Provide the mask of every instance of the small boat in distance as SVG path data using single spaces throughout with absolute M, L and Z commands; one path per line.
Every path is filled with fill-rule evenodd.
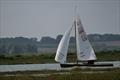
M 59 44 L 56 52 L 55 61 L 60 63 L 61 68 L 62 67 L 66 67 L 81 66 L 113 66 L 113 64 L 108 64 L 110 63 L 106 64 L 107 63 L 103 64 L 104 63 L 98 64 L 98 63 L 96 64 L 95 62 L 97 58 L 96 57 L 94 50 L 91 45 L 88 39 L 85 31 L 83 27 L 80 19 L 79 16 L 77 16 L 74 21 L 72 26 L 66 31 L 61 40 Z M 74 63 L 67 63 L 67 53 L 69 44 L 70 36 L 70 35 L 72 31 L 72 29 L 74 29 L 75 35 L 76 52 L 77 57 L 77 61 Z M 80 61 L 83 63 L 78 62 Z

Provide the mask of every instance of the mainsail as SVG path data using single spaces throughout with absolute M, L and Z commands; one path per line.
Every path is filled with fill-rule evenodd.
M 68 50 L 69 42 L 70 38 L 70 34 L 72 30 L 72 27 L 74 26 L 71 27 L 66 31 L 61 40 L 58 46 L 55 58 L 55 61 L 62 63 L 66 63 L 67 52 Z
M 77 18 L 74 23 L 74 24 L 76 28 L 76 40 L 77 54 L 77 60 L 85 61 L 90 60 L 96 60 L 96 56 L 92 47 L 87 37 L 86 32 L 85 32 L 80 20 L 78 16 Z

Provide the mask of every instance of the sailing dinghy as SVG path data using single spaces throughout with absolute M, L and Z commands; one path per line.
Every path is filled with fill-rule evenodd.
M 102 64 L 104 63 L 100 64 L 96 64 L 93 62 L 97 59 L 94 51 L 88 39 L 85 31 L 83 27 L 80 19 L 79 16 L 74 20 L 74 21 L 73 25 L 66 31 L 61 40 L 58 46 L 55 58 L 56 63 L 57 62 L 59 62 L 61 67 L 66 67 L 81 66 L 113 66 L 113 64 Z M 70 35 L 72 31 L 73 28 L 75 31 L 76 49 L 77 59 L 76 63 L 67 63 L 67 53 L 69 44 L 70 36 Z M 77 61 L 80 61 L 84 63 L 80 63 Z

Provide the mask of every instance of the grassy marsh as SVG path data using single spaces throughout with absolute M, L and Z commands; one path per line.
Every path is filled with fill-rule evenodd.
M 51 71 L 47 70 L 39 71 L 29 71 L 19 72 L 15 72 L 9 73 L 11 72 L 4 73 L 0 73 L 0 80 L 120 80 L 120 75 L 119 77 L 120 73 L 120 69 L 116 68 L 117 69 L 88 69 L 90 68 L 86 69 L 74 68 L 76 69 L 73 69 L 68 71 L 64 70 L 66 71 Z M 12 74 L 12 76 L 9 75 Z M 41 75 L 42 74 L 44 75 Z
M 33 64 L 48 63 L 55 63 L 54 59 L 55 55 L 55 53 L 52 54 L 52 53 L 48 54 L 44 54 L 30 55 L 0 55 L 0 64 Z M 113 61 L 118 60 L 120 60 L 120 51 L 110 51 L 106 52 L 102 52 L 96 53 L 97 59 L 98 60 L 102 61 L 105 60 L 110 61 L 111 60 L 115 60 Z M 76 54 L 72 53 L 69 53 L 67 58 L 68 60 L 68 62 L 75 62 L 76 60 Z

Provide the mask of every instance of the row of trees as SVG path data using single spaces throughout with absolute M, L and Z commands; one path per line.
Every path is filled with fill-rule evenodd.
M 54 44 L 58 45 L 58 44 L 62 37 L 62 35 L 58 35 L 56 38 L 56 39 L 49 37 L 41 37 L 43 38 L 39 41 L 37 41 L 37 38 L 27 38 L 23 37 L 7 38 L 0 38 L 0 54 L 9 53 L 9 54 L 12 53 L 27 53 L 25 52 L 32 53 L 37 53 L 37 51 L 39 47 L 43 47 L 45 45 Z M 98 42 L 103 41 L 120 41 L 120 35 L 118 34 L 106 34 L 102 35 L 98 34 L 92 34 L 88 35 L 89 40 L 93 42 L 97 42 L 98 40 Z M 74 43 L 75 41 L 75 37 L 71 37 L 70 39 L 70 43 Z
M 89 33 L 88 38 L 91 42 L 95 42 L 106 41 L 120 41 L 120 34 L 106 34 L 102 35 L 98 34 L 90 34 Z M 49 37 L 42 37 L 41 41 L 40 39 L 40 44 L 52 44 L 50 43 L 54 44 L 52 43 L 56 44 L 54 43 L 58 44 L 62 37 L 62 35 L 58 35 L 56 38 L 56 39 Z M 70 43 L 74 43 L 75 41 L 75 37 L 71 37 L 70 39 Z
M 24 53 L 37 53 L 37 45 L 36 47 L 37 42 L 37 38 L 29 38 L 31 39 L 27 38 L 21 37 L 18 37 L 14 38 L 0 38 L 0 54 L 8 54 L 15 53 L 19 54 Z
M 10 54 L 15 53 L 19 54 L 24 53 L 37 53 L 37 46 L 33 45 L 8 45 L 10 46 L 1 45 L 0 48 L 0 53 L 3 54 Z

